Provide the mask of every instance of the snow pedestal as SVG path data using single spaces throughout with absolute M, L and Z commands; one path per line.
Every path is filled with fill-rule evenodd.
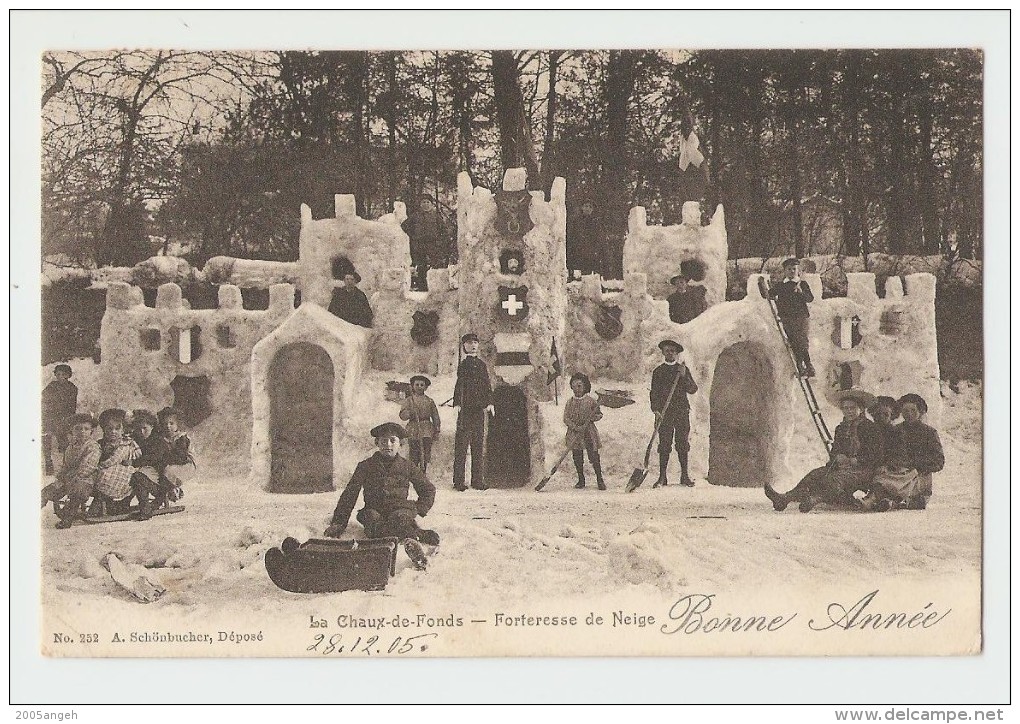
M 285 322 L 256 345 L 251 352 L 251 388 L 252 410 L 251 474 L 255 484 L 268 491 L 300 493 L 332 490 L 345 484 L 354 470 L 343 464 L 345 432 L 349 406 L 366 364 L 369 331 L 339 319 L 315 304 L 304 303 Z
M 480 337 L 481 357 L 487 362 L 495 387 L 496 415 L 490 426 L 487 444 L 487 482 L 498 487 L 518 487 L 539 481 L 545 473 L 543 423 L 538 402 L 552 400 L 553 388 L 548 383 L 554 339 L 562 356 L 567 308 L 565 240 L 566 223 L 565 180 L 555 178 L 548 203 L 541 192 L 524 192 L 526 177 L 522 169 L 510 169 L 505 175 L 503 191 L 494 196 L 488 189 L 474 187 L 467 173 L 458 176 L 458 237 L 459 263 L 457 274 L 460 335 L 472 331 Z
M 166 405 L 179 409 L 184 426 L 193 429 L 193 437 L 199 441 L 203 464 L 246 464 L 245 458 L 237 452 L 248 448 L 250 440 L 251 403 L 248 369 L 252 348 L 294 311 L 294 288 L 289 285 L 274 285 L 270 290 L 270 304 L 267 310 L 244 310 L 240 303 L 240 289 L 229 285 L 220 286 L 218 308 L 192 311 L 183 304 L 180 287 L 170 282 L 158 288 L 155 307 L 144 306 L 141 288 L 114 281 L 107 288 L 107 308 L 101 324 L 100 341 L 102 355 L 98 373 L 98 399 L 101 407 L 158 410 Z

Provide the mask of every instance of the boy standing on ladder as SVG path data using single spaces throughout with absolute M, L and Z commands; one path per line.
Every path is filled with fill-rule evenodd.
M 769 289 L 769 297 L 775 300 L 777 311 L 784 328 L 798 366 L 798 373 L 804 377 L 810 378 L 816 375 L 810 359 L 808 334 L 809 326 L 809 311 L 806 303 L 812 302 L 814 298 L 808 283 L 800 279 L 800 261 L 795 258 L 789 258 L 782 263 L 784 279 Z

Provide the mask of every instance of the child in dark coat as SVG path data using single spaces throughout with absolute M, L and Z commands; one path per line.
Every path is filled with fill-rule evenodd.
M 895 427 L 894 448 L 887 453 L 884 465 L 877 471 L 873 483 L 874 492 L 890 504 L 901 505 L 910 509 L 925 509 L 932 492 L 932 474 L 943 469 L 945 462 L 944 453 L 937 430 L 921 421 L 927 410 L 926 401 L 919 395 L 912 393 L 901 397 L 898 401 L 904 421 Z
M 46 474 L 53 474 L 52 453 L 52 440 L 56 439 L 58 452 L 63 452 L 67 443 L 68 419 L 76 413 L 78 389 L 70 380 L 72 373 L 70 366 L 65 364 L 58 364 L 53 371 L 54 378 L 44 389 L 42 393 L 43 439 L 43 450 Z
M 816 373 L 811 362 L 809 350 L 809 322 L 810 314 L 807 304 L 815 299 L 808 283 L 800 279 L 800 261 L 792 257 L 782 263 L 784 279 L 770 288 L 769 297 L 775 299 L 776 308 L 798 365 L 798 373 L 805 377 L 814 377 Z
M 364 500 L 364 507 L 356 514 L 368 538 L 395 537 L 404 539 L 405 548 L 416 564 L 425 558 L 417 541 L 438 546 L 440 536 L 434 531 L 420 529 L 415 520 L 416 516 L 425 516 L 433 506 L 436 493 L 435 487 L 426 477 L 423 471 L 398 454 L 401 441 L 407 437 L 406 431 L 397 423 L 387 422 L 370 430 L 378 451 L 358 464 L 352 477 L 339 499 L 330 524 L 323 534 L 329 537 L 339 538 L 345 531 L 360 494 Z M 408 496 L 411 486 L 415 491 L 418 500 L 410 500 Z
M 689 475 L 688 464 L 690 421 L 690 402 L 687 395 L 697 393 L 698 387 L 689 369 L 679 357 L 684 347 L 676 340 L 668 339 L 660 342 L 659 347 L 664 356 L 664 362 L 653 370 L 650 394 L 650 405 L 658 423 L 659 476 L 652 488 L 668 485 L 666 474 L 672 446 L 676 449 L 681 469 L 681 485 L 691 487 L 695 485 Z

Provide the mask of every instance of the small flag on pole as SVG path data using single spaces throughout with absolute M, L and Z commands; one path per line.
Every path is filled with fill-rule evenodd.
M 550 384 L 561 375 L 562 371 L 560 358 L 558 352 L 555 338 L 553 338 L 551 350 L 552 368 L 548 374 L 547 385 Z

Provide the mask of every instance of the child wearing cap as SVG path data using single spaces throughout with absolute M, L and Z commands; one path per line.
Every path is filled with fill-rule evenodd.
M 67 443 L 67 420 L 76 413 L 78 389 L 70 380 L 73 372 L 68 364 L 57 364 L 53 371 L 54 378 L 42 391 L 43 449 L 46 474 L 53 474 L 52 453 L 52 442 L 55 437 L 57 442 L 58 452 L 63 452 Z
M 458 366 L 453 405 L 459 409 L 455 434 L 454 457 L 454 488 L 459 491 L 466 491 L 465 478 L 466 460 L 469 448 L 471 456 L 471 488 L 485 490 L 486 486 L 484 480 L 484 428 L 486 412 L 493 414 L 491 383 L 486 365 L 479 357 L 479 337 L 473 333 L 466 333 L 461 340 L 463 358 Z
M 598 490 L 605 490 L 606 486 L 604 482 L 599 454 L 600 440 L 595 423 L 603 417 L 598 401 L 590 395 L 591 385 L 589 378 L 582 373 L 575 373 L 570 379 L 570 386 L 575 396 L 567 401 L 564 409 L 563 420 L 567 428 L 565 443 L 568 448 L 572 450 L 573 460 L 579 478 L 574 488 L 583 489 L 586 484 L 583 468 L 584 454 L 587 450 L 589 460 L 594 468 Z
M 363 496 L 364 506 L 356 515 L 368 538 L 393 537 L 405 539 L 405 548 L 418 566 L 421 550 L 418 541 L 431 545 L 438 545 L 440 536 L 434 531 L 420 529 L 415 520 L 416 516 L 425 516 L 433 506 L 436 490 L 420 468 L 413 465 L 399 454 L 401 441 L 408 436 L 403 427 L 396 423 L 388 422 L 371 429 L 377 450 L 372 456 L 360 462 L 337 503 L 331 522 L 323 535 L 338 538 L 344 533 L 359 496 Z M 411 486 L 418 498 L 412 501 L 408 497 Z
M 441 423 L 439 413 L 435 401 L 425 393 L 432 381 L 422 375 L 415 375 L 410 378 L 411 394 L 402 402 L 399 418 L 407 422 L 406 430 L 408 438 L 410 463 L 417 465 L 425 473 L 431 458 L 432 441 L 440 433 Z
M 666 339 L 658 345 L 664 357 L 664 362 L 654 369 L 652 376 L 650 395 L 650 405 L 658 423 L 659 476 L 653 487 L 668 485 L 666 475 L 672 446 L 676 449 L 681 468 L 681 485 L 691 487 L 695 484 L 689 475 L 688 464 L 690 421 L 690 403 L 687 395 L 697 393 L 698 387 L 685 363 L 678 358 L 684 347 L 676 340 Z
M 815 371 L 812 365 L 809 352 L 809 312 L 807 304 L 815 299 L 807 282 L 800 279 L 800 261 L 795 258 L 785 259 L 782 265 L 784 277 L 782 281 L 772 286 L 769 291 L 769 297 L 775 299 L 776 309 L 784 328 L 798 366 L 798 374 L 807 377 L 815 377 Z
M 85 504 L 93 494 L 97 478 L 101 451 L 99 443 L 92 438 L 96 422 L 90 414 L 76 413 L 69 419 L 69 439 L 63 455 L 63 461 L 55 482 L 45 487 L 42 492 L 42 506 L 68 498 L 67 503 L 60 509 L 58 527 L 62 529 L 70 527 L 74 519 L 82 517 Z

